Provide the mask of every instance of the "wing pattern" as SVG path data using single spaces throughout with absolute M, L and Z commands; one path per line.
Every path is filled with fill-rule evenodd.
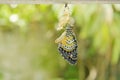
M 64 58 L 65 59 L 70 63 L 73 64 L 75 64 L 77 60 L 77 43 L 75 35 L 73 31 L 71 30 L 66 30 L 60 41 L 58 43 L 58 49 L 60 53 Z

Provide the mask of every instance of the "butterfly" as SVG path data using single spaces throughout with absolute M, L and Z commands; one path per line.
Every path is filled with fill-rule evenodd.
M 67 25 L 66 29 L 59 38 L 56 39 L 55 42 L 58 43 L 58 50 L 60 54 L 64 57 L 64 59 L 68 61 L 69 63 L 74 64 L 77 62 L 77 49 L 78 45 L 77 47 L 77 41 L 75 35 L 75 33 L 73 31 L 73 27 L 69 25 Z

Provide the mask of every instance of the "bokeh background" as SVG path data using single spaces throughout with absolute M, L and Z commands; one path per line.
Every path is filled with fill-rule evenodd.
M 58 24 L 59 16 L 64 5 L 62 4 L 41 4 L 37 5 L 31 4 L 30 5 L 26 4 L 3 4 L 1 5 L 0 6 L 0 80 L 120 80 L 120 5 L 118 4 L 88 4 L 70 5 L 71 17 L 73 17 L 75 21 L 74 28 L 74 30 L 76 34 L 78 42 L 78 61 L 76 65 L 71 65 L 62 58 L 57 49 L 57 44 L 54 43 L 55 39 L 59 37 L 64 30 L 60 31 L 56 31 L 56 25 Z

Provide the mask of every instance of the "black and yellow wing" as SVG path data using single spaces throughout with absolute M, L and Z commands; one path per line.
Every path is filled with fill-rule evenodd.
M 71 30 L 67 30 L 64 32 L 63 33 L 56 41 L 57 44 L 58 42 L 58 49 L 60 53 L 60 55 L 61 53 L 64 58 L 65 59 L 70 63 L 73 64 L 75 64 L 77 60 L 77 43 L 75 35 L 73 31 Z

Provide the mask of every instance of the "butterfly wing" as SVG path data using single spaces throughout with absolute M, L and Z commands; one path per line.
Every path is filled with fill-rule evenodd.
M 62 37 L 58 43 L 58 49 L 60 53 L 60 55 L 61 53 L 65 60 L 66 59 L 69 63 L 74 64 L 75 64 L 77 60 L 77 43 L 76 38 L 74 33 L 72 32 L 68 34 L 66 33 L 68 32 L 64 33 L 64 35 L 62 35 Z

